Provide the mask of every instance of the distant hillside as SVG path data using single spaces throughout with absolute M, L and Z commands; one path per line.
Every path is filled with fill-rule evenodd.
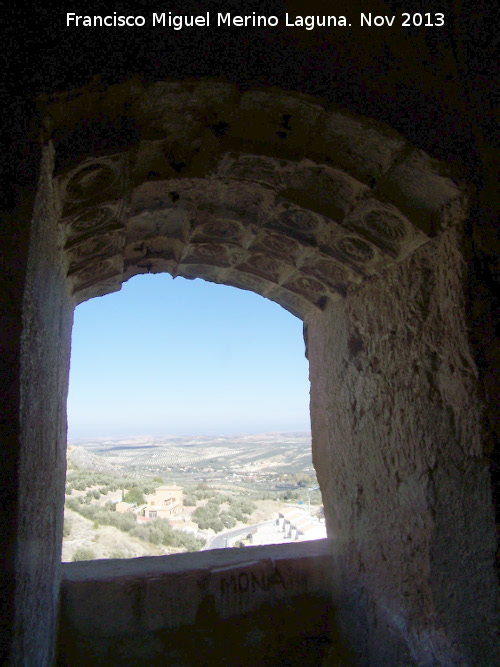
M 122 474 L 123 471 L 122 466 L 110 463 L 108 459 L 90 452 L 82 446 L 68 445 L 67 454 L 68 469 L 76 469 L 87 470 L 111 474 Z
M 78 457 L 72 456 L 70 460 L 79 468 L 100 471 L 111 471 L 109 466 L 116 466 L 120 472 L 130 472 L 151 474 L 168 472 L 202 474 L 208 470 L 226 474 L 251 472 L 296 473 L 312 470 L 311 433 L 285 433 L 273 432 L 261 434 L 243 434 L 228 436 L 156 437 L 136 437 L 128 439 L 98 438 L 73 446 L 73 451 L 78 453 Z

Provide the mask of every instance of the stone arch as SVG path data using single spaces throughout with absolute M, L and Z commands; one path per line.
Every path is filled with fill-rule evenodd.
M 234 85 L 204 80 L 186 83 L 160 82 L 145 87 L 134 81 L 99 92 L 83 91 L 62 96 L 43 110 L 45 127 L 50 127 L 56 151 L 56 185 L 70 281 L 76 302 L 119 288 L 121 281 L 141 272 L 169 271 L 173 276 L 198 277 L 256 291 L 301 317 L 345 296 L 368 277 L 377 275 L 405 258 L 445 228 L 463 219 L 463 196 L 453 182 L 442 174 L 440 165 L 388 127 L 327 105 L 309 96 L 268 89 L 240 93 Z M 110 144 L 103 149 L 99 137 L 108 135 L 112 124 L 127 127 L 132 139 L 123 151 Z M 107 122 L 94 121 L 87 147 L 82 145 L 87 116 Z M 82 157 L 64 159 L 78 142 Z
M 72 311 L 76 302 L 117 289 L 126 278 L 144 271 L 159 271 L 235 284 L 277 301 L 304 320 L 310 362 L 313 457 L 324 497 L 328 528 L 337 538 L 332 552 L 339 604 L 338 624 L 359 658 L 374 664 L 456 664 L 495 654 L 491 634 L 495 604 L 494 533 L 489 481 L 481 456 L 481 400 L 466 327 L 462 244 L 467 205 L 463 191 L 447 175 L 443 167 L 388 127 L 306 96 L 272 89 L 241 91 L 227 83 L 205 81 L 142 83 L 135 81 L 103 89 L 96 87 L 57 96 L 41 105 L 43 158 L 32 222 L 30 256 L 25 288 L 20 359 L 20 473 L 16 575 L 13 656 L 40 656 L 49 663 L 57 609 L 58 539 L 62 532 L 62 512 L 55 516 L 47 508 L 47 498 L 61 510 L 64 491 L 65 404 Z M 40 454 L 35 468 L 28 454 L 34 443 Z

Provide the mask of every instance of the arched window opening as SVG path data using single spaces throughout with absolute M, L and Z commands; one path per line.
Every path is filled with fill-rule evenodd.
M 321 497 L 311 459 L 308 368 L 302 336 L 302 322 L 276 304 L 253 293 L 200 280 L 189 281 L 163 274 L 138 276 L 123 285 L 123 291 L 82 303 L 75 311 L 68 407 L 68 463 L 62 561 L 159 555 L 202 549 L 277 543 L 325 537 Z

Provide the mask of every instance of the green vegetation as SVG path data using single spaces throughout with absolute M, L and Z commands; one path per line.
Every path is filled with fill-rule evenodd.
M 79 547 L 75 552 L 72 559 L 73 562 L 83 561 L 94 560 L 96 557 L 94 553 L 91 549 L 83 547 Z
M 183 484 L 183 505 L 196 508 L 191 517 L 201 530 L 210 529 L 218 533 L 250 521 L 250 517 L 256 509 L 255 500 L 265 500 L 284 503 L 320 505 L 322 501 L 312 466 L 302 471 L 299 466 L 278 469 L 274 472 L 255 472 L 233 474 L 229 477 L 219 478 L 223 468 L 216 470 L 191 462 Z M 162 467 L 138 468 L 136 473 L 97 472 L 83 469 L 71 468 L 67 471 L 66 490 L 66 506 L 91 521 L 95 532 L 102 526 L 110 525 L 132 536 L 156 546 L 166 546 L 189 551 L 199 550 L 204 544 L 203 540 L 172 528 L 168 520 L 161 519 L 139 524 L 133 514 L 115 512 L 116 500 L 120 497 L 127 502 L 139 505 L 145 504 L 145 496 L 152 495 L 157 487 L 164 484 Z M 124 558 L 135 549 L 119 549 L 111 553 L 112 558 Z M 65 521 L 64 532 L 65 537 L 70 536 L 71 528 L 69 522 Z M 113 500 L 102 504 L 109 493 L 114 493 Z M 166 472 L 168 484 L 172 473 Z M 214 489 L 210 483 L 222 485 Z M 197 484 L 196 478 L 204 480 Z M 174 473 L 179 484 L 178 473 Z M 182 475 L 187 472 L 181 467 Z M 272 502 L 269 507 L 272 512 Z
M 219 515 L 219 504 L 209 501 L 205 506 L 197 508 L 193 514 L 193 519 L 198 525 L 200 529 L 212 529 L 216 532 L 220 532 L 224 529 L 224 525 Z M 235 521 L 232 525 L 235 525 Z
M 231 528 L 235 526 L 237 522 L 248 522 L 248 517 L 256 508 L 255 504 L 250 500 L 227 495 L 220 494 L 209 489 L 203 489 L 204 494 L 211 491 L 212 495 L 206 505 L 198 507 L 193 514 L 193 519 L 198 525 L 200 529 L 211 529 L 216 532 L 220 532 L 226 528 Z M 228 508 L 221 509 L 221 505 L 229 505 Z M 195 498 L 197 492 L 193 492 Z
M 122 489 L 131 490 L 135 488 L 139 489 L 143 494 L 152 494 L 157 486 L 163 482 L 158 483 L 157 477 L 151 482 L 144 483 L 132 476 L 122 476 L 83 470 L 74 470 L 68 471 L 66 482 L 66 495 L 71 495 L 73 490 L 82 491 L 90 490 L 92 494 L 98 493 L 103 495 Z M 97 490 L 92 487 L 99 487 Z
M 297 485 L 299 487 L 306 487 L 317 486 L 317 482 L 316 478 L 311 476 L 297 473 L 290 473 L 287 477 L 289 483 Z
M 188 551 L 198 551 L 204 546 L 205 541 L 188 534 L 172 529 L 167 520 L 157 519 L 153 522 L 143 525 L 138 525 L 134 514 L 126 513 L 118 513 L 110 508 L 111 503 L 107 503 L 104 508 L 96 505 L 88 505 L 80 502 L 76 499 L 70 498 L 65 502 L 68 508 L 80 514 L 94 523 L 94 529 L 100 525 L 110 525 L 151 544 L 168 546 L 176 548 L 182 548 Z
M 135 486 L 134 485 L 124 496 L 124 501 L 130 503 L 136 503 L 137 505 L 141 505 L 145 504 L 145 501 L 143 493 L 141 489 Z
M 196 538 L 192 535 L 179 531 L 173 529 L 167 520 L 163 519 L 157 519 L 150 523 L 136 526 L 131 532 L 132 535 L 156 545 L 161 545 L 184 549 L 186 551 L 198 551 L 205 545 L 205 540 Z
M 70 509 L 80 514 L 91 521 L 96 521 L 101 525 L 111 525 L 125 532 L 130 531 L 136 524 L 135 514 L 123 514 L 115 512 L 109 505 L 102 507 L 95 505 L 88 505 L 80 503 L 77 499 L 70 498 L 66 502 L 66 506 Z

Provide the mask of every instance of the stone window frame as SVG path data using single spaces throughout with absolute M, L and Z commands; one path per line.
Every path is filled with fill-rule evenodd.
M 45 484 L 19 486 L 17 513 L 22 518 L 16 534 L 16 576 L 29 584 L 16 589 L 13 654 L 30 655 L 21 645 L 27 640 L 49 654 L 51 649 L 44 637 L 53 638 L 58 604 L 58 585 L 43 586 L 45 581 L 58 582 L 60 575 L 60 542 L 64 496 L 64 468 L 66 441 L 65 399 L 67 388 L 73 308 L 76 302 L 97 295 L 115 290 L 128 269 L 119 261 L 123 237 L 119 209 L 99 200 L 93 210 L 94 225 L 114 219 L 103 247 L 79 236 L 79 214 L 69 208 L 66 218 L 72 224 L 69 236 L 61 223 L 62 203 L 60 185 L 54 178 L 54 151 L 50 133 L 67 120 L 70 127 L 82 110 L 75 96 L 58 100 L 42 134 L 42 159 L 39 184 L 31 225 L 28 267 L 25 280 L 19 360 L 20 375 L 19 446 L 18 478 L 26 480 L 33 474 Z M 429 276 L 443 279 L 444 272 L 434 261 L 438 255 L 450 265 L 461 254 L 461 233 L 468 215 L 465 193 L 443 175 L 438 164 L 423 152 L 400 141 L 400 136 L 372 121 L 321 107 L 313 122 L 287 142 L 288 153 L 310 161 L 312 145 L 320 162 L 335 156 L 335 168 L 346 169 L 364 185 L 395 204 L 427 238 L 427 248 L 409 248 L 406 257 L 416 250 L 427 261 Z M 462 538 L 475 542 L 472 529 L 447 536 L 444 518 L 450 494 L 470 519 L 466 526 L 478 525 L 473 512 L 480 513 L 485 538 L 479 547 L 489 572 L 491 556 L 487 497 L 490 491 L 484 470 L 477 467 L 481 441 L 475 430 L 456 468 L 452 446 L 439 452 L 435 467 L 423 472 L 429 477 L 434 494 L 425 499 L 437 512 L 442 523 L 430 542 L 422 541 L 423 552 L 441 559 L 444 568 L 459 561 Z M 262 295 L 274 279 L 288 291 L 277 296 L 292 310 L 305 313 L 306 348 L 318 369 L 321 355 L 326 354 L 333 334 L 324 323 L 334 310 L 318 293 L 318 280 L 283 274 L 273 259 L 259 258 L 260 276 L 253 276 L 245 262 L 247 284 Z M 311 100 L 278 92 L 271 103 L 267 92 L 241 94 L 232 137 L 244 142 L 249 118 L 272 109 L 268 121 L 257 124 L 267 137 L 252 137 L 258 146 L 266 145 L 273 158 L 287 160 L 281 149 L 276 149 L 276 129 L 281 117 L 273 111 L 284 107 L 299 117 L 304 106 L 311 110 Z M 330 471 L 334 450 L 322 451 L 320 443 L 337 444 L 329 440 L 332 424 L 327 415 L 332 385 L 319 388 L 322 369 L 318 370 L 316 390 L 310 394 L 315 467 L 331 503 L 326 512 L 329 528 L 342 528 L 342 513 L 354 511 L 333 505 Z M 449 608 L 480 636 L 485 636 L 477 620 L 489 606 L 471 596 L 467 609 L 449 592 L 482 590 L 484 599 L 491 598 L 495 583 L 488 588 L 475 570 L 464 580 L 457 568 L 449 584 L 440 580 L 435 564 L 425 581 Z M 419 594 L 413 588 L 403 597 L 393 570 L 387 573 L 396 590 L 394 610 L 386 609 L 390 617 L 377 619 L 402 632 L 392 618 L 405 618 L 404 642 L 413 651 L 425 650 L 404 604 Z M 321 248 L 332 253 L 326 263 L 342 258 L 352 268 L 370 245 L 371 228 L 362 243 L 342 242 L 336 253 L 335 240 L 323 235 Z M 303 245 L 312 243 L 311 229 L 325 231 L 319 218 L 325 211 L 315 211 L 311 219 L 285 214 L 276 225 L 278 231 L 300 223 L 293 240 Z M 465 368 L 461 387 L 472 386 L 470 415 L 476 428 L 481 406 L 475 395 L 474 364 L 467 345 L 459 363 Z M 165 132 L 157 118 L 168 106 L 139 105 L 135 118 L 146 131 Z M 353 328 L 344 347 L 347 358 L 355 369 L 361 368 L 362 343 L 366 332 Z M 240 256 L 202 242 L 190 258 L 217 257 L 223 267 Z M 381 598 L 380 582 L 368 566 L 359 594 Z M 462 276 L 453 275 L 457 282 L 449 286 L 453 308 L 442 316 L 452 318 L 453 309 L 463 312 Z M 346 540 L 343 556 L 353 572 L 363 552 Z M 144 272 L 155 271 L 154 247 L 147 246 L 145 263 L 142 257 L 134 265 Z M 378 281 L 376 262 L 359 281 L 372 286 Z M 352 489 L 352 503 L 363 509 L 363 488 Z M 166 262 L 175 260 L 175 241 L 161 250 Z M 23 595 L 43 605 L 43 614 L 33 613 L 32 605 L 22 602 Z M 199 277 L 214 279 L 209 265 L 197 264 Z M 439 551 L 439 539 L 455 540 L 453 550 Z M 362 415 L 351 405 L 350 414 L 362 432 Z M 82 115 L 100 116 L 92 101 Z M 395 254 L 393 241 L 383 241 L 388 257 Z M 33 447 L 39 453 L 37 471 L 32 471 Z M 376 216 L 368 221 L 387 237 Z M 340 305 L 346 295 L 333 280 Z M 259 210 L 248 207 L 244 212 L 258 220 Z M 172 153 L 171 169 L 179 168 L 178 156 Z M 398 331 L 386 331 L 387 340 L 394 340 Z M 455 625 L 441 609 L 444 624 Z M 405 271 L 385 271 L 391 279 Z M 435 626 L 435 641 L 440 643 L 440 627 Z M 176 189 L 171 191 L 173 204 L 180 196 Z M 304 260 L 300 269 L 316 270 Z M 117 153 L 103 149 L 105 159 Z M 44 578 L 35 575 L 43 563 Z M 454 328 L 444 327 L 445 333 L 457 334 Z M 378 373 L 375 359 L 369 373 Z M 357 220 L 350 220 L 354 228 L 362 227 Z M 105 98 L 93 95 L 99 106 Z M 339 359 L 329 358 L 333 369 Z M 468 491 L 472 478 L 476 491 Z M 417 367 L 402 370 L 418 373 Z M 96 153 L 91 145 L 86 155 Z M 429 351 L 425 361 L 433 362 Z M 71 131 L 58 137 L 71 137 Z M 119 181 L 110 184 L 119 189 Z

